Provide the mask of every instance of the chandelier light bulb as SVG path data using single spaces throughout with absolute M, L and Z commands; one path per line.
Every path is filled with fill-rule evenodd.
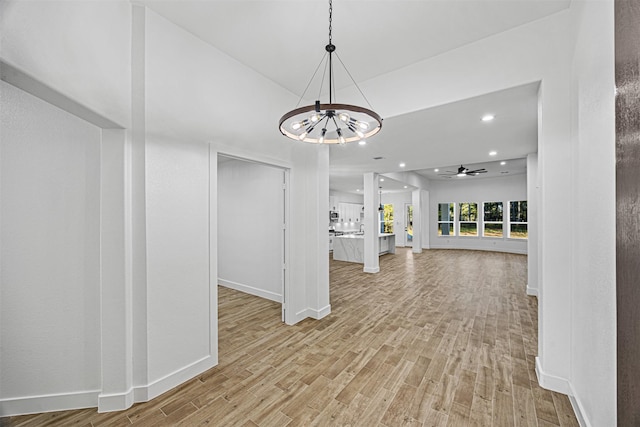
M 349 121 L 350 117 L 347 113 L 341 113 L 339 114 L 339 118 L 342 122 L 346 122 L 345 123 Z
M 291 127 L 293 130 L 297 130 L 301 128 L 302 127 L 302 123 L 300 122 L 294 122 L 291 126 Z
M 298 137 L 301 141 L 305 139 L 308 133 L 306 131 L 304 132 L 303 133 L 298 136 L 300 137 Z
M 358 121 L 360 122 L 357 122 L 358 127 L 363 130 L 367 130 L 369 128 L 369 124 L 366 122 Z
M 359 130 L 355 130 L 356 135 L 358 135 L 358 137 L 363 138 L 364 138 L 364 134 L 363 132 Z
M 320 144 L 323 144 L 325 139 L 325 137 L 327 130 L 326 128 L 323 128 L 322 131 L 319 141 Z
M 315 122 L 314 123 L 320 120 L 320 115 L 316 113 L 317 114 L 313 114 L 310 118 L 311 122 Z

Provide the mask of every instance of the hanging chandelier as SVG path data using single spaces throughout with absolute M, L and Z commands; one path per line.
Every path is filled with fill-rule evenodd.
M 336 46 L 332 44 L 332 0 L 329 0 L 329 42 L 325 47 L 326 52 L 298 102 L 300 104 L 321 65 L 325 64 L 325 75 L 328 67 L 329 75 L 329 103 L 323 103 L 319 100 L 320 94 L 314 104 L 293 109 L 282 116 L 279 122 L 279 127 L 282 134 L 292 139 L 310 143 L 327 144 L 344 144 L 350 142 L 363 141 L 379 132 L 382 126 L 382 118 L 371 109 L 348 104 L 334 103 L 335 93 L 334 83 L 333 58 L 334 53 L 340 62 L 367 104 L 371 107 L 368 101 L 336 52 Z M 322 81 L 320 90 L 322 90 Z

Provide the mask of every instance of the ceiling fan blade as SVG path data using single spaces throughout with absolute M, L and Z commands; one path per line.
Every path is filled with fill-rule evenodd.
M 487 171 L 486 169 L 482 168 L 480 169 L 469 171 L 467 171 L 467 174 L 473 174 L 486 173 Z

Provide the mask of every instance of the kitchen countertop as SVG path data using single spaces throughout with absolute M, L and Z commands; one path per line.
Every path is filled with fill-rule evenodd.
M 348 235 L 336 236 L 335 237 L 335 238 L 339 238 L 356 239 L 364 239 L 364 234 L 346 234 Z M 383 237 L 392 236 L 396 235 L 393 233 L 382 233 L 377 236 L 379 237 Z
M 361 263 L 364 263 L 364 234 L 348 234 L 350 235 L 335 236 L 333 243 L 333 260 Z M 395 233 L 382 233 L 378 235 L 380 244 L 379 249 L 379 255 L 387 253 L 395 253 Z

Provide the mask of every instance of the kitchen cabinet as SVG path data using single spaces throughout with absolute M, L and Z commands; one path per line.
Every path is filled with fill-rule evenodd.
M 361 222 L 363 218 L 363 209 L 364 205 L 360 204 L 350 203 L 339 203 L 338 206 L 339 218 L 339 222 Z
M 379 240 L 379 252 L 381 253 L 385 253 L 389 252 L 389 243 L 388 236 L 381 236 Z

